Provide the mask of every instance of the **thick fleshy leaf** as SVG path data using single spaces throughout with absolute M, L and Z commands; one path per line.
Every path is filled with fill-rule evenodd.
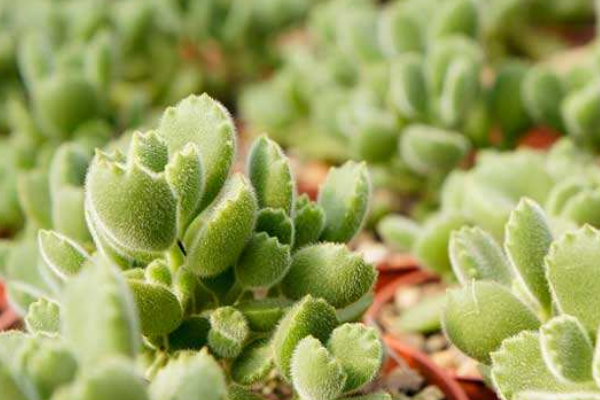
M 523 283 L 530 294 L 546 311 L 550 311 L 552 301 L 546 276 L 546 271 L 544 260 L 549 251 L 553 238 L 552 232 L 543 210 L 534 201 L 523 198 L 512 212 L 506 225 L 505 240 L 505 248 L 512 265 L 515 269 L 517 278 Z
M 38 234 L 38 242 L 41 256 L 43 261 L 59 276 L 63 279 L 69 277 L 74 276 L 80 272 L 84 265 L 89 259 L 89 255 L 81 246 L 70 239 L 54 231 L 50 231 L 40 230 Z
M 256 341 L 247 347 L 236 359 L 231 368 L 231 377 L 238 384 L 246 386 L 251 385 L 265 378 L 273 368 L 273 355 L 270 343 L 267 341 Z
M 384 352 L 382 343 L 376 330 L 359 323 L 354 324 L 344 324 L 334 330 L 327 344 L 327 348 L 340 364 L 347 377 L 344 388 L 344 392 L 348 392 L 356 390 L 362 387 L 373 380 L 379 371 L 383 362 Z
M 289 307 L 293 304 L 290 300 L 277 298 L 264 298 L 266 299 L 241 301 L 235 307 L 243 313 L 251 330 L 255 332 L 267 332 L 272 331 Z
M 512 280 L 511 267 L 507 258 L 502 249 L 491 235 L 477 227 L 464 227 L 459 230 L 452 233 L 449 245 L 449 254 L 453 270 L 459 281 L 463 284 L 469 283 L 473 280 L 490 280 L 507 286 L 511 286 Z
M 197 273 L 202 277 L 212 277 L 218 275 L 234 264 L 252 235 L 257 216 L 257 201 L 249 182 L 241 175 L 235 175 L 229 181 L 223 193 L 212 208 L 199 216 L 192 223 L 186 234 L 185 243 L 187 252 L 186 264 L 189 269 Z
M 81 362 L 85 365 L 92 365 L 101 360 L 115 356 L 124 356 L 133 358 L 137 354 L 140 338 L 139 323 L 132 294 L 120 274 L 110 266 L 102 264 L 98 265 L 91 264 L 67 284 L 62 302 L 63 306 L 63 332 L 73 351 Z
M 201 396 L 203 400 L 225 400 L 227 397 L 227 388 L 224 374 L 216 361 L 206 352 L 206 351 L 202 351 L 197 353 L 187 352 L 183 352 L 173 359 L 163 368 L 158 373 L 150 385 L 151 399 L 172 400 L 194 400 Z
M 337 242 L 346 242 L 352 239 L 360 229 L 364 222 L 368 209 L 371 191 L 371 186 L 366 165 L 350 161 L 338 168 L 333 168 L 329 173 L 326 180 L 320 188 L 318 204 L 323 208 L 325 215 L 325 226 L 321 236 L 321 240 Z
M 547 322 L 541 327 L 540 334 L 540 342 L 543 357 L 550 372 L 561 382 L 584 382 L 592 380 L 592 364 L 594 349 L 592 342 L 584 328 L 576 318 L 566 315 L 561 315 Z
M 273 336 L 272 342 L 275 364 L 280 374 L 287 379 L 291 379 L 291 369 L 292 357 L 299 342 L 307 336 L 312 336 L 324 342 L 328 339 L 331 333 L 338 324 L 334 308 L 321 299 L 316 299 L 309 295 L 296 304 L 285 316 L 281 321 L 276 330 Z
M 305 193 L 297 198 L 295 207 L 296 207 L 295 213 L 293 218 L 294 232 L 294 248 L 297 249 L 309 244 L 316 242 L 319 238 L 325 226 L 325 214 L 322 208 L 317 204 L 311 201 Z
M 441 327 L 441 319 L 446 302 L 446 292 L 442 292 L 434 294 L 430 294 L 424 297 L 420 301 L 409 308 L 402 311 L 397 320 L 394 324 L 394 328 L 401 332 L 408 333 L 421 333 L 426 334 L 440 331 Z
M 589 224 L 595 227 L 600 227 L 600 190 L 596 188 L 597 189 L 585 189 L 576 194 L 566 202 L 560 215 L 578 225 Z
M 134 299 L 138 313 L 142 334 L 149 336 L 156 336 L 168 334 L 175 330 L 180 324 L 182 320 L 183 314 L 182 308 L 177 297 L 167 288 L 160 284 L 150 283 L 137 280 L 130 280 L 128 284 Z
M 25 323 L 28 331 L 34 333 L 42 333 L 50 335 L 59 334 L 61 326 L 60 307 L 57 302 L 43 298 L 31 304 L 25 317 Z
M 233 163 L 235 155 L 236 137 L 235 125 L 227 110 L 219 103 L 206 94 L 198 96 L 192 95 L 183 100 L 174 107 L 169 107 L 162 116 L 158 130 L 159 134 L 163 136 L 168 144 L 170 152 L 174 153 L 180 150 L 189 143 L 193 143 L 197 145 L 204 168 L 205 191 L 201 203 L 203 207 L 209 204 L 216 197 L 226 180 Z
M 243 287 L 248 289 L 269 288 L 281 281 L 289 269 L 292 261 L 289 246 L 280 244 L 276 238 L 269 237 L 266 233 L 262 232 L 256 235 L 249 241 L 241 255 L 235 267 L 236 277 L 239 282 Z
M 468 355 L 486 364 L 490 363 L 490 353 L 498 349 L 504 340 L 513 336 L 525 330 L 538 330 L 540 323 L 535 314 L 522 302 L 505 287 L 494 282 L 484 281 L 478 282 L 476 281 L 460 289 L 455 289 L 448 291 L 447 302 L 442 319 L 445 333 L 455 346 Z
M 157 252 L 167 250 L 175 242 L 177 223 L 177 203 L 173 193 L 164 176 L 155 174 L 130 159 L 127 165 L 123 165 L 115 156 L 111 156 L 98 151 L 89 170 L 86 182 L 86 208 L 101 234 L 125 249 L 134 251 Z
M 467 113 L 475 100 L 480 89 L 479 84 L 479 71 L 477 61 L 460 58 L 451 62 L 447 69 L 443 88 L 438 100 L 439 107 L 438 112 L 445 126 L 452 127 L 458 124 L 466 118 Z
M 416 240 L 420 233 L 420 228 L 418 224 L 411 219 L 400 215 L 387 215 L 377 224 L 377 231 L 379 235 L 381 235 L 386 244 L 399 251 L 407 252 L 411 250 Z
M 564 101 L 562 105 L 562 113 L 569 135 L 580 143 L 594 146 L 596 149 L 600 144 L 600 137 L 598 136 L 597 127 L 600 122 L 600 117 L 597 110 L 600 106 L 600 93 L 598 93 L 598 83 L 596 82 L 570 94 Z
M 450 212 L 435 215 L 426 221 L 414 245 L 414 253 L 424 267 L 445 276 L 450 275 L 452 270 L 451 264 L 448 253 L 448 248 L 450 239 L 452 232 L 470 223 L 462 214 Z
M 373 287 L 377 274 L 373 266 L 365 261 L 360 255 L 353 253 L 344 245 L 328 243 L 323 243 L 305 247 L 294 254 L 291 267 L 282 284 L 282 291 L 289 298 L 298 300 L 308 294 L 325 299 L 328 303 L 337 308 L 343 308 L 357 301 Z
M 249 153 L 248 164 L 248 176 L 256 191 L 258 202 L 260 208 L 266 208 L 283 209 L 286 213 L 291 214 L 293 208 L 295 192 L 295 184 L 288 160 L 279 145 L 266 137 L 262 136 L 254 141 Z
M 204 190 L 204 168 L 197 145 L 193 143 L 189 143 L 174 155 L 165 169 L 165 175 L 167 181 L 173 190 L 177 199 L 179 234 L 182 235 L 190 222 L 196 215 L 200 208 Z
M 210 320 L 211 328 L 209 332 L 208 340 L 210 348 L 219 356 L 225 358 L 235 358 L 240 354 L 250 333 L 247 321 L 241 312 L 232 307 L 221 307 L 211 313 Z
M 439 129 L 432 126 L 414 124 L 405 129 L 400 139 L 400 151 L 403 159 L 412 170 L 421 174 L 441 174 L 446 173 L 453 169 L 465 156 L 469 149 L 469 144 L 466 138 L 457 132 Z
M 292 383 L 296 391 L 302 399 L 311 400 L 328 400 L 335 399 L 343 393 L 347 380 L 347 376 L 341 364 L 323 345 L 320 341 L 312 336 L 308 336 L 301 340 L 298 344 L 294 352 L 291 365 L 291 373 Z
M 598 262 L 600 255 L 600 232 L 589 226 L 585 226 L 574 232 L 568 232 L 561 238 L 553 243 L 546 259 L 546 266 L 547 276 L 554 298 L 555 305 L 560 312 L 574 316 L 581 322 L 589 333 L 594 335 L 600 323 L 600 310 L 595 301 L 596 295 L 600 290 L 600 266 Z
M 406 54 L 392 64 L 390 72 L 390 98 L 395 108 L 397 108 L 401 115 L 410 119 L 422 119 L 426 117 L 428 112 L 427 95 L 427 88 L 425 80 L 423 61 L 419 55 L 413 54 Z
M 600 393 L 588 392 L 562 393 L 557 393 L 538 391 L 525 391 L 516 394 L 513 398 L 513 400 L 600 400 Z
M 544 67 L 533 67 L 527 74 L 523 82 L 522 94 L 524 103 L 529 113 L 536 122 L 550 126 L 559 131 L 562 127 L 561 108 L 561 103 L 565 93 L 565 89 L 563 83 L 558 75 L 554 72 Z
M 593 384 L 587 383 L 576 384 L 572 383 L 560 383 L 548 369 L 541 353 L 540 338 L 537 332 L 525 331 L 504 341 L 498 351 L 492 353 L 492 377 L 496 390 L 502 398 L 511 399 L 517 393 L 525 391 L 546 391 L 554 393 L 566 393 L 593 389 Z
M 457 0 L 441 4 L 440 9 L 435 14 L 432 28 L 432 35 L 435 37 L 445 37 L 455 35 L 468 36 L 474 38 L 477 36 L 480 20 L 476 3 L 469 0 Z
M 139 376 L 129 364 L 117 358 L 109 360 L 89 370 L 89 373 L 81 375 L 70 385 L 60 388 L 51 400 L 112 400 L 117 399 L 140 400 L 149 400 L 146 384 L 141 376 Z
M 281 244 L 288 245 L 292 245 L 294 241 L 295 229 L 293 221 L 283 209 L 264 208 L 259 211 L 255 229 L 256 232 L 265 232 L 270 236 L 278 239 Z
M 48 228 L 52 227 L 51 202 L 47 171 L 37 170 L 20 173 L 17 182 L 17 190 L 21 207 L 29 220 L 41 228 Z

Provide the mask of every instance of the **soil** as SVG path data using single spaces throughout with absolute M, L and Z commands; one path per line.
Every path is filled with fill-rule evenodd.
M 370 385 L 355 394 L 357 396 L 382 391 L 389 393 L 394 400 L 445 400 L 445 395 L 439 388 L 433 385 L 429 385 L 421 375 L 416 371 L 408 366 L 402 359 L 394 360 L 397 364 L 385 375 Z M 261 384 L 251 389 L 253 392 L 269 400 L 291 400 L 293 397 L 293 393 L 289 385 L 284 382 L 274 371 L 271 377 L 266 384 Z
M 446 285 L 439 282 L 434 282 L 412 287 L 402 287 L 397 291 L 393 302 L 384 306 L 377 318 L 379 325 L 387 332 L 395 336 L 403 342 L 424 352 L 441 368 L 452 371 L 459 377 L 480 378 L 476 362 L 463 354 L 447 340 L 439 328 L 429 333 L 411 332 L 405 332 L 399 326 L 399 321 L 404 311 L 414 306 L 424 299 L 442 294 L 446 289 Z

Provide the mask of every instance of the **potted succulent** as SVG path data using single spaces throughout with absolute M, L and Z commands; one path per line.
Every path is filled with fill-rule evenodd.
M 594 350 L 598 326 L 594 288 L 600 282 L 596 260 L 599 250 L 598 243 L 600 232 L 589 225 L 564 232 L 557 232 L 546 213 L 533 200 L 523 199 L 513 211 L 506 225 L 506 233 L 503 249 L 483 229 L 457 232 L 451 251 L 452 265 L 463 287 L 449 291 L 443 317 L 444 329 L 450 340 L 467 355 L 478 361 L 484 374 L 502 399 L 580 398 L 593 399 L 600 393 L 594 368 L 598 352 Z
M 289 162 L 278 145 L 265 137 L 257 138 L 249 151 L 246 172 L 230 174 L 236 151 L 236 131 L 227 109 L 206 95 L 189 97 L 165 111 L 156 130 L 134 133 L 126 153 L 97 150 L 86 175 L 83 208 L 93 242 L 91 247 L 55 230 L 40 230 L 37 237 L 40 250 L 39 275 L 52 289 L 31 300 L 24 318 L 29 333 L 1 335 L 3 341 L 25 344 L 23 348 L 52 348 L 44 368 L 32 358 L 13 358 L 0 352 L 1 369 L 18 398 L 29 398 L 29 393 L 51 399 L 90 398 L 112 399 L 130 391 L 128 398 L 197 398 L 205 383 L 194 372 L 214 363 L 207 352 L 226 370 L 225 379 L 211 366 L 205 368 L 210 380 L 224 383 L 213 387 L 220 399 L 227 390 L 231 399 L 258 398 L 268 390 L 292 391 L 304 399 L 331 400 L 364 394 L 369 399 L 390 399 L 385 381 L 368 386 L 377 377 L 384 360 L 384 346 L 376 330 L 356 322 L 370 302 L 377 271 L 344 244 L 360 231 L 369 205 L 370 183 L 365 165 L 350 162 L 331 171 L 322 186 L 317 201 L 298 195 Z M 446 399 L 467 400 L 462 391 L 450 383 Z M 49 376 L 50 369 L 65 372 Z

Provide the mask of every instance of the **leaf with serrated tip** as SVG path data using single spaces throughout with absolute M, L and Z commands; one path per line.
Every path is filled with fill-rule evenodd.
M 592 362 L 594 349 L 592 342 L 584 328 L 576 318 L 568 315 L 562 315 L 552 319 L 544 324 L 540 330 L 540 342 L 542 355 L 550 372 L 561 382 L 583 382 L 592 380 Z
M 597 305 L 596 298 L 600 290 L 600 266 L 597 262 L 600 258 L 600 232 L 589 226 L 585 226 L 574 232 L 568 232 L 561 238 L 553 242 L 546 260 L 546 266 L 547 276 L 556 306 L 560 312 L 574 316 L 581 322 L 590 334 L 595 334 L 600 322 L 600 309 Z
M 238 281 L 243 287 L 248 289 L 269 288 L 281 281 L 289 269 L 292 261 L 289 246 L 280 244 L 277 238 L 271 237 L 265 233 L 261 232 L 253 236 L 244 249 L 235 267 L 236 277 Z
M 586 383 L 576 384 L 560 383 L 548 369 L 542 357 L 539 336 L 537 332 L 525 331 L 504 341 L 499 349 L 492 354 L 492 378 L 496 389 L 502 399 L 512 399 L 515 394 L 524 391 L 547 391 L 555 393 L 567 393 L 577 391 L 591 390 L 594 384 Z
M 371 192 L 371 185 L 366 164 L 360 164 L 350 161 L 338 168 L 333 168 L 320 188 L 318 203 L 323 209 L 325 213 L 325 226 L 321 236 L 321 240 L 337 242 L 347 242 L 355 236 L 363 224 L 368 210 Z
M 326 341 L 338 323 L 334 308 L 321 299 L 316 299 L 309 295 L 304 298 L 291 309 L 280 322 L 273 336 L 272 342 L 275 364 L 280 374 L 286 379 L 290 380 L 290 368 L 294 351 L 299 342 L 304 338 L 311 335 L 322 341 Z
M 227 110 L 219 103 L 206 94 L 198 96 L 192 95 L 181 101 L 174 107 L 168 108 L 163 115 L 158 130 L 159 134 L 167 141 L 170 152 L 175 153 L 191 142 L 197 145 L 203 163 L 205 175 L 205 190 L 201 205 L 202 208 L 209 204 L 216 197 L 226 180 L 233 163 L 235 152 L 236 130 L 232 119 Z
M 291 267 L 282 284 L 282 291 L 289 298 L 298 300 L 308 294 L 325 299 L 330 304 L 337 308 L 343 308 L 357 301 L 373 287 L 377 274 L 376 270 L 359 255 L 351 252 L 344 244 L 322 243 L 305 247 L 294 254 Z
M 225 358 L 235 358 L 240 354 L 250 333 L 247 322 L 243 314 L 239 311 L 232 307 L 221 307 L 212 312 L 210 318 L 211 328 L 209 332 L 208 341 L 210 348 L 219 356 Z
M 236 359 L 231 368 L 231 378 L 238 384 L 246 386 L 251 385 L 265 378 L 273 368 L 273 358 L 271 346 L 268 341 L 257 341 L 248 346 Z
M 291 214 L 293 208 L 295 192 L 295 184 L 287 158 L 278 144 L 269 139 L 265 136 L 262 136 L 255 140 L 250 150 L 248 158 L 248 176 L 256 191 L 259 207 L 266 208 L 283 209 L 286 213 Z
M 518 278 L 525 286 L 533 298 L 537 300 L 544 310 L 550 311 L 552 301 L 546 276 L 546 271 L 544 260 L 550 248 L 553 238 L 552 232 L 543 210 L 534 201 L 527 199 L 522 199 L 517 206 L 511 213 L 505 229 L 505 249 Z
M 291 372 L 292 384 L 302 399 L 311 400 L 329 400 L 334 399 L 343 393 L 346 384 L 347 376 L 341 364 L 317 339 L 312 336 L 308 336 L 299 342 L 294 352 L 291 364 Z
M 257 202 L 252 188 L 246 178 L 238 174 L 231 178 L 222 194 L 212 208 L 199 216 L 190 226 L 186 234 L 185 245 L 187 251 L 186 266 L 203 277 L 212 277 L 221 273 L 236 262 L 247 242 L 252 237 L 257 215 Z
M 319 238 L 324 228 L 325 222 L 325 214 L 322 208 L 317 204 L 311 201 L 305 193 L 297 198 L 295 206 L 296 208 L 293 219 L 294 231 L 294 248 L 297 249 L 309 244 L 316 242 Z
M 471 282 L 473 280 L 490 280 L 510 287 L 512 281 L 511 268 L 508 260 L 502 249 L 490 234 L 477 227 L 464 227 L 459 230 L 452 233 L 449 245 L 449 255 L 453 270 L 459 281 L 464 284 Z
M 286 245 L 293 245 L 295 233 L 295 228 L 291 218 L 287 215 L 285 211 L 281 209 L 268 208 L 264 208 L 259 211 L 255 228 L 256 232 L 266 232 L 269 236 L 277 238 L 280 243 Z
M 81 246 L 70 239 L 54 231 L 50 231 L 40 230 L 38 234 L 38 242 L 41 256 L 44 262 L 59 276 L 64 279 L 76 275 L 83 267 L 85 262 L 89 260 L 89 255 Z
M 348 392 L 356 390 L 362 387 L 373 380 L 379 371 L 383 362 L 384 352 L 382 343 L 376 330 L 359 323 L 353 324 L 344 324 L 334 330 L 327 344 L 327 348 L 335 358 L 341 365 L 343 370 L 347 374 L 347 379 L 344 388 L 344 392 Z
M 133 296 L 139 316 L 141 330 L 144 335 L 151 336 L 156 336 L 169 334 L 179 326 L 182 320 L 183 314 L 182 308 L 177 297 L 168 288 L 161 284 L 150 283 L 137 280 L 130 280 L 128 284 Z
M 34 333 L 43 333 L 51 335 L 59 333 L 61 327 L 60 308 L 57 302 L 44 298 L 42 298 L 29 305 L 28 312 L 24 319 L 28 331 Z

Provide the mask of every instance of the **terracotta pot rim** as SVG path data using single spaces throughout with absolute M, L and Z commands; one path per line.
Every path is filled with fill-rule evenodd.
M 444 393 L 446 400 L 469 400 L 467 394 L 456 380 L 441 368 L 433 363 L 426 354 L 422 352 L 404 344 L 394 337 L 387 334 L 382 338 L 391 351 L 399 356 L 407 362 L 410 367 L 418 370 L 428 383 L 434 384 Z

